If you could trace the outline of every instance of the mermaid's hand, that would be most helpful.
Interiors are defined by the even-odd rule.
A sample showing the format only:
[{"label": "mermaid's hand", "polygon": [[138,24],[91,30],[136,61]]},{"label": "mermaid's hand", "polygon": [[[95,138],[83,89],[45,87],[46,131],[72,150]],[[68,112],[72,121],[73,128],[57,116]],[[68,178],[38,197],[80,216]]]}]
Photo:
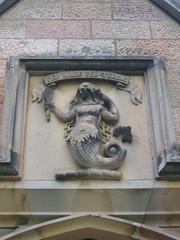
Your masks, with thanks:
[{"label": "mermaid's hand", "polygon": [[50,113],[53,112],[55,107],[53,101],[53,93],[54,95],[53,88],[51,87],[46,87],[46,88],[44,92],[44,107],[46,115],[46,120],[49,121],[50,121]]},{"label": "mermaid's hand", "polygon": [[44,106],[45,110],[49,109],[52,113],[55,107],[54,103],[50,102],[44,102]]}]

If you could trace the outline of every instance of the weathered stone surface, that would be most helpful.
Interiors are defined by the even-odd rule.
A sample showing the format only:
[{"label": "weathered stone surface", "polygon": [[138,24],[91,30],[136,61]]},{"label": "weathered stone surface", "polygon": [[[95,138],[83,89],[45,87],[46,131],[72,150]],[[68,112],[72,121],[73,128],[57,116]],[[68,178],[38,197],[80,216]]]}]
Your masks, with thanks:
[{"label": "weathered stone surface", "polygon": [[180,84],[179,82],[176,86],[176,84],[171,84],[170,82],[169,87],[169,91],[171,99],[171,103],[173,107],[180,107]]},{"label": "weathered stone surface", "polygon": [[61,5],[61,1],[53,0],[21,0],[21,1],[12,7],[6,12],[2,15],[2,18],[11,19],[57,19],[61,18],[61,11],[62,13]]},{"label": "weathered stone surface", "polygon": [[175,129],[179,131],[180,134],[180,120],[179,122],[180,118],[180,106],[177,108],[173,108],[174,123]]},{"label": "weathered stone surface", "polygon": [[0,81],[0,104],[4,103],[3,102],[4,94],[4,85],[2,81]]},{"label": "weathered stone surface", "polygon": [[177,142],[179,145],[180,147],[180,105],[179,103],[179,107],[175,108],[172,109],[173,115],[174,124],[176,136]]},{"label": "weathered stone surface", "polygon": [[173,84],[177,84],[179,83],[180,69],[180,60],[174,59],[172,60],[167,60],[166,63],[165,68],[166,66],[166,72],[168,81],[170,81],[172,85]]},{"label": "weathered stone surface", "polygon": [[115,55],[115,50],[114,41],[112,40],[60,40],[59,43],[59,55],[68,56],[111,56]]},{"label": "weathered stone surface", "polygon": [[0,60],[0,137],[1,135],[1,127],[2,121],[1,123],[3,116],[3,110],[2,112],[3,107],[4,93],[4,84],[5,74],[6,64],[6,60]]},{"label": "weathered stone surface", "polygon": [[92,24],[92,33],[93,37],[98,38],[119,38],[138,39],[147,39],[151,38],[151,34],[150,30],[149,23],[144,21],[139,22],[131,21],[93,21]]},{"label": "weathered stone surface", "polygon": [[2,20],[1,18],[0,25],[0,38],[23,38],[25,37],[26,27],[26,21],[22,21],[16,20],[18,21],[6,20]]},{"label": "weathered stone surface", "polygon": [[164,230],[164,231],[171,234],[175,235],[180,238],[180,227],[168,227],[170,228],[166,227],[162,229]]},{"label": "weathered stone surface", "polygon": [[2,126],[3,112],[3,104],[0,104],[0,136],[3,136],[1,135],[2,133]]},{"label": "weathered stone surface", "polygon": [[180,38],[180,26],[177,22],[173,21],[153,21],[152,23],[151,21],[152,37],[155,38],[162,38],[160,39],[166,38],[170,38],[168,39],[175,38]]},{"label": "weathered stone surface", "polygon": [[166,74],[168,82],[170,95],[171,97],[171,102],[173,107],[180,107],[180,83],[179,79],[180,73],[180,60],[168,60],[166,63]]},{"label": "weathered stone surface", "polygon": [[2,129],[2,125],[3,113],[3,107],[4,93],[4,82],[0,80],[0,136],[2,136],[1,133]]},{"label": "weathered stone surface", "polygon": [[120,40],[122,41],[117,41],[117,55],[122,55],[126,56],[130,55],[137,56],[159,56],[172,59],[175,58],[180,59],[180,50],[179,52],[180,46],[180,40]]},{"label": "weathered stone surface", "polygon": [[88,21],[84,21],[58,20],[53,20],[49,21],[43,20],[39,20],[41,21],[29,21],[28,25],[27,26],[27,37],[30,38],[88,38],[90,35],[90,25]]},{"label": "weathered stone surface", "polygon": [[6,65],[7,61],[5,60],[0,60],[0,81],[2,81],[3,82],[5,78]]},{"label": "weathered stone surface", "polygon": [[113,19],[130,20],[154,20],[165,19],[167,15],[161,10],[156,6],[149,1],[145,0],[128,0],[124,1],[116,1],[119,3],[114,3],[113,6],[112,11],[113,9]]},{"label": "weathered stone surface", "polygon": [[92,3],[67,3],[63,5],[63,18],[66,19],[112,19],[111,12],[111,4]]},{"label": "weathered stone surface", "polygon": [[49,39],[48,40],[44,39],[39,39],[35,40],[31,39],[20,40],[16,39],[0,39],[0,58],[6,58],[12,55],[42,55],[46,56],[48,55],[53,56],[51,55],[56,56],[57,54],[57,40]]}]

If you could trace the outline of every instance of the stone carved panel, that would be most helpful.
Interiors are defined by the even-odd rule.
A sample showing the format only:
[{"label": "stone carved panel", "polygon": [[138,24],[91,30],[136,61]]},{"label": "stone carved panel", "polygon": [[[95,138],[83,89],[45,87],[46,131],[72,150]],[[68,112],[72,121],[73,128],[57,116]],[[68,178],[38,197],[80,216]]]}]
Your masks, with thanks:
[{"label": "stone carved panel", "polygon": [[[57,118],[57,119],[66,124],[66,130],[65,139],[68,144],[71,153],[74,160],[81,168],[80,170],[74,172],[70,171],[66,171],[56,174],[56,180],[73,179],[83,178],[90,179],[112,179],[117,180],[121,178],[121,176],[116,170],[122,165],[122,161],[126,158],[127,151],[121,147],[121,140],[124,142],[132,142],[131,126],[125,127],[120,126],[115,128],[119,121],[119,112],[117,107],[112,100],[99,89],[97,89],[91,82],[82,82],[77,89],[73,99],[72,99],[66,112],[61,111],[54,102],[54,91],[59,82],[71,80],[91,80],[96,82],[98,80],[112,83],[119,89],[130,93],[132,103],[136,105],[142,102],[142,95],[138,90],[136,85],[132,88],[132,83],[127,76],[111,72],[95,71],[66,71],[43,77],[43,81],[44,87],[40,84],[32,90],[32,101],[35,101],[39,103],[43,100],[44,104],[44,108],[46,115],[46,120],[50,122],[50,114],[53,113]],[[114,128],[112,135],[111,128]]]},{"label": "stone carved panel", "polygon": [[[112,84],[99,82],[95,84],[95,88],[100,88],[105,95],[111,98],[117,107],[120,114],[120,121],[121,125],[113,132],[113,137],[117,137],[122,143],[122,147],[126,149],[128,154],[121,168],[124,179],[151,179],[155,177],[159,179],[176,179],[180,178],[180,160],[177,148],[166,81],[165,68],[162,59],[147,57],[125,57],[101,58],[79,58],[75,59],[65,58],[21,58],[11,57],[7,67],[7,77],[4,98],[4,111],[3,128],[0,146],[0,179],[4,179],[17,180],[23,177],[23,179],[36,179],[50,180],[54,179],[54,174],[57,170],[72,169],[77,169],[68,152],[67,146],[62,142],[64,131],[62,125],[51,113],[51,121],[53,124],[48,125],[44,118],[44,110],[40,104],[32,104],[31,99],[31,92],[33,87],[39,83],[42,83],[42,76],[51,75],[58,72],[75,70],[92,71],[111,71],[110,77],[112,77],[112,73],[125,73],[137,84],[144,96],[144,102],[137,107],[133,104],[130,105],[129,96],[123,90],[116,98],[117,88]],[[62,79],[62,85],[55,90],[55,102],[59,103],[58,108],[67,111],[69,104],[81,81],[76,85],[75,78],[71,83]],[[139,103],[140,97],[139,92],[129,84],[127,86],[120,84],[119,88],[130,92],[132,102]],[[133,74],[144,73],[144,78],[141,77],[137,79]],[[59,156],[66,160],[59,166]],[[47,107],[47,120],[50,115]],[[152,165],[154,165],[154,175],[152,169]],[[106,136],[102,143],[106,142]],[[44,91],[44,87],[39,90]],[[53,151],[48,151],[49,147]],[[123,128],[128,126],[132,128]],[[124,133],[123,137],[120,135]]]},{"label": "stone carved panel", "polygon": [[[66,134],[68,126],[63,124],[53,113],[49,116],[45,118],[44,114],[43,101],[39,104],[31,103],[31,95],[29,92],[28,101],[28,119],[27,124],[31,124],[31,127],[27,127],[25,154],[25,160],[26,158],[24,177],[26,179],[54,179],[54,174],[57,173],[56,178],[60,180],[65,179],[115,179],[117,180],[121,178],[130,179],[146,178],[147,179],[151,179],[153,174],[148,139],[148,131],[145,104],[144,100],[140,105],[140,99],[139,102],[133,102],[128,93],[124,91],[120,91],[112,82],[105,82],[96,80],[92,82],[96,89],[100,89],[104,96],[108,96],[117,108],[120,116],[120,120],[116,125],[110,124],[110,127],[107,123],[104,127],[105,128],[109,127],[110,137],[114,139],[120,144],[121,148],[127,151],[127,156],[120,158],[116,171],[110,167],[100,167],[82,166],[75,161],[64,138]],[[57,109],[66,112],[70,109],[70,104],[85,79],[78,81],[72,81],[62,82],[53,90],[54,94],[53,101]],[[30,92],[33,91],[33,98],[40,102],[40,96],[43,90],[42,87],[37,88],[42,82],[42,77],[34,77],[36,76],[30,78]],[[133,76],[126,78],[131,80],[131,85],[136,86],[136,89],[140,97],[140,93],[144,94],[144,81],[142,76],[134,77]],[[143,174],[140,168],[148,166],[147,172]],[[126,126],[132,126],[132,134],[129,127]],[[127,90],[130,92],[129,88],[126,83]],[[33,148],[37,148],[35,152],[32,151]],[[146,153],[144,154],[142,149],[145,149]],[[101,141],[108,142],[102,138]],[[46,165],[42,165],[45,160]],[[134,158],[139,160],[133,161]],[[39,95],[39,99],[35,98]],[[50,118],[50,122],[46,121]],[[143,130],[139,129],[143,126]],[[121,161],[124,157],[125,161]],[[134,105],[139,103],[139,106]],[[132,140],[132,136],[133,134],[133,143]],[[36,138],[35,142],[32,141]],[[98,126],[102,128],[104,126]],[[54,163],[52,167],[52,162]]]}]

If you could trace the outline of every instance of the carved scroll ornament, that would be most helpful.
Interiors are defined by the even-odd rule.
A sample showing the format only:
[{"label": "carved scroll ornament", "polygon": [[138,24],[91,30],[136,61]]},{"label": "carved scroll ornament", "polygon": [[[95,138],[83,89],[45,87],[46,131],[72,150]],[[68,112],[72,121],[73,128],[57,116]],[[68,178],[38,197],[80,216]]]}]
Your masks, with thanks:
[{"label": "carved scroll ornament", "polygon": [[80,177],[94,179],[120,179],[121,175],[115,170],[119,168],[126,156],[126,150],[121,147],[121,142],[132,142],[131,127],[115,127],[112,135],[110,128],[117,125],[119,121],[119,113],[117,107],[109,97],[102,93],[100,89],[96,89],[94,85],[88,82],[83,82],[77,90],[74,98],[70,104],[69,110],[65,113],[56,107],[53,101],[53,95],[57,82],[73,79],[84,79],[88,80],[95,79],[109,81],[117,86],[117,88],[131,93],[133,97],[131,99],[134,104],[137,104],[141,102],[141,96],[138,92],[136,96],[137,88],[135,92],[129,87],[130,83],[127,77],[116,73],[85,71],[72,71],[68,72],[63,72],[44,77],[44,86],[37,86],[32,93],[32,100],[39,102],[43,99],[47,122],[50,120],[50,113],[53,113],[58,119],[66,124],[66,133],[65,137],[74,160],[82,168],[78,171],[69,171],[56,174],[56,180],[79,178]]}]

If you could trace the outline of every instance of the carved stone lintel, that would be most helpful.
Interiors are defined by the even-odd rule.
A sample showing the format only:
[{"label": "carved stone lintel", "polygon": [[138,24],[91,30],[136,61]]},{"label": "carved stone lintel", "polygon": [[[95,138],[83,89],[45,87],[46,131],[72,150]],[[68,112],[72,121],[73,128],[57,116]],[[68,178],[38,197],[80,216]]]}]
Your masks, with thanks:
[{"label": "carved stone lintel", "polygon": [[75,171],[69,170],[71,171],[67,170],[60,172],[55,176],[57,181],[64,180],[82,180],[84,179],[89,180],[87,179],[93,180],[91,179],[98,180],[96,179],[103,180],[120,180],[121,178],[121,173],[117,172],[118,171],[109,170],[91,169],[80,169],[78,170],[73,170]]}]

